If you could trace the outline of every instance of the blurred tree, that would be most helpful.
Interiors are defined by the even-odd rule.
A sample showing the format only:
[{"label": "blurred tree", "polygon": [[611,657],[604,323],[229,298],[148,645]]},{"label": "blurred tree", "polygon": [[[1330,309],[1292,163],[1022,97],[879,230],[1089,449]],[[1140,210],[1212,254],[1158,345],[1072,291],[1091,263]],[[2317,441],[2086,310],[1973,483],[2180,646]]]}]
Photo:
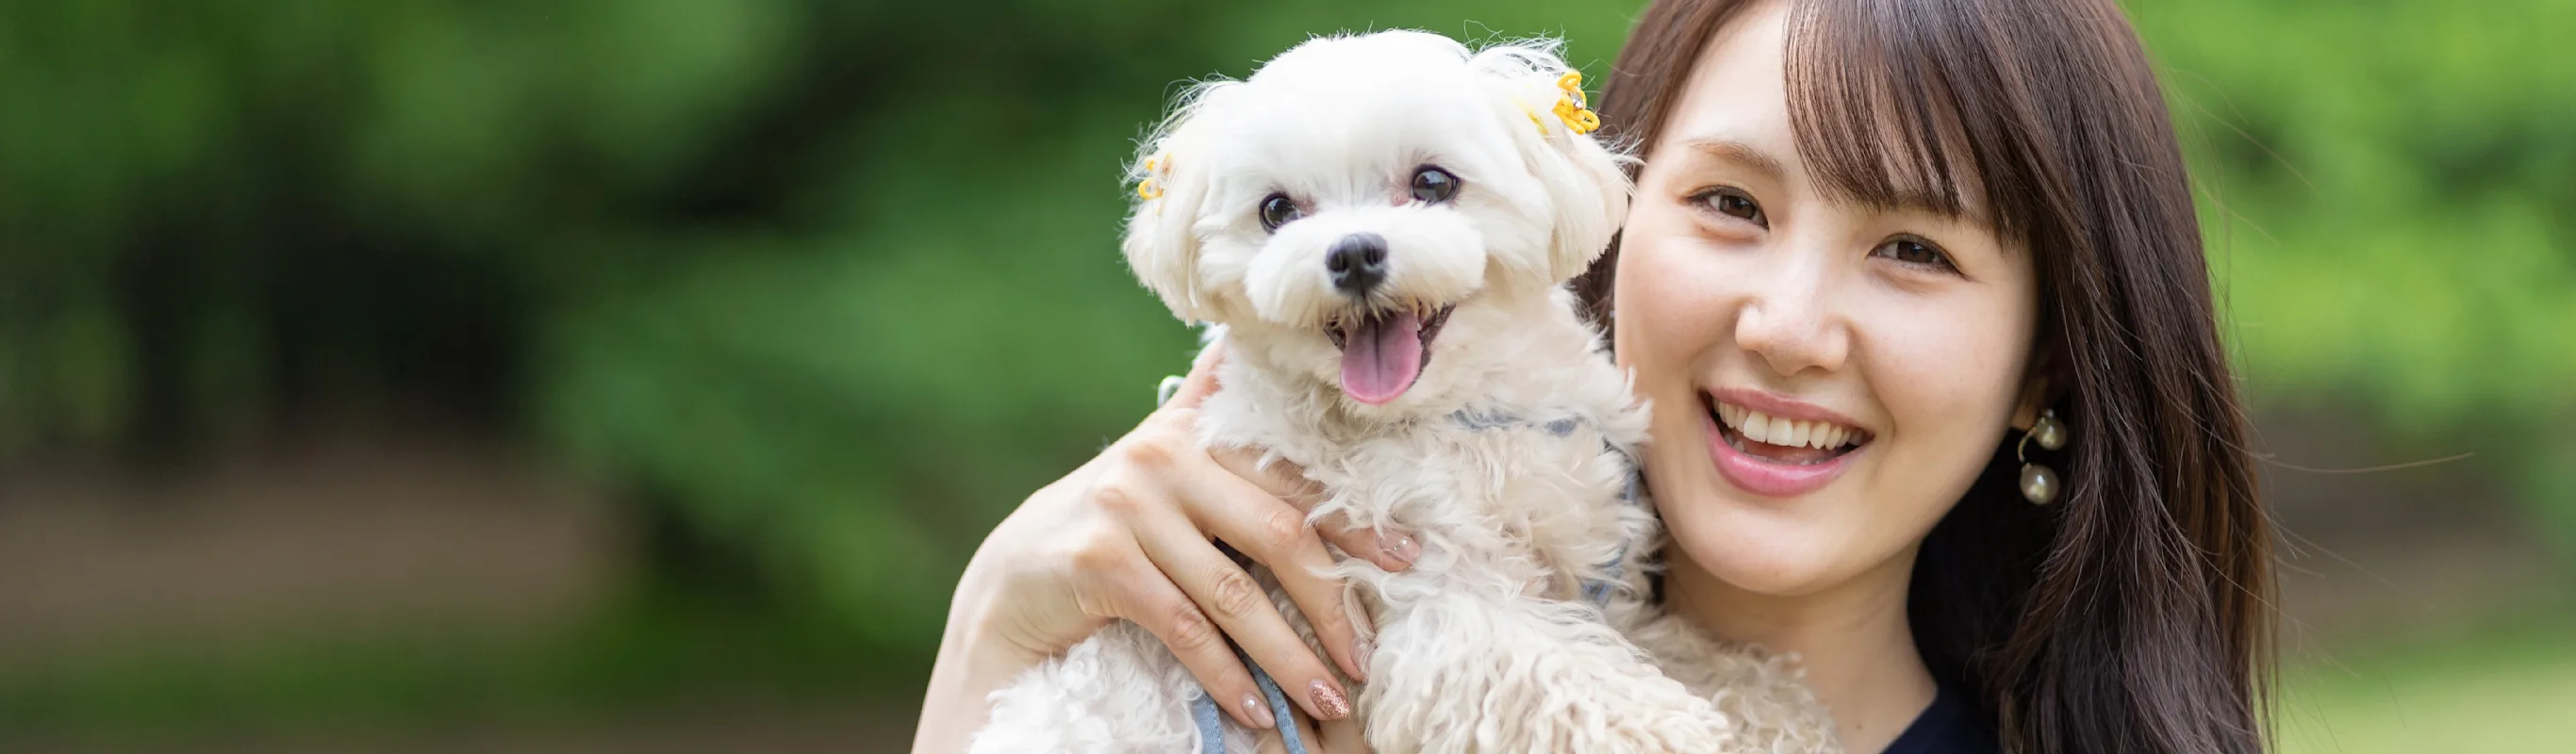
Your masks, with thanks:
[{"label": "blurred tree", "polygon": [[[636,0],[169,3],[79,0],[0,5],[0,459],[67,444],[113,444],[168,459],[206,437],[352,401],[418,401],[538,438],[667,509],[664,518],[752,563],[786,597],[849,617],[864,643],[914,654],[934,639],[954,572],[993,519],[1141,415],[1153,379],[1185,364],[1191,337],[1127,277],[1115,255],[1121,161],[1182,78],[1245,72],[1313,31],[1414,26],[1468,38],[1555,33],[1598,81],[1635,4],[1331,1],[1242,7],[1178,2]],[[2530,438],[2533,499],[2576,525],[2567,422],[2576,397],[2576,136],[2576,7],[2559,0],[2389,3],[2181,0],[2134,9],[2183,115],[2246,374],[2259,401],[2357,407],[2428,437],[2504,431]]]}]

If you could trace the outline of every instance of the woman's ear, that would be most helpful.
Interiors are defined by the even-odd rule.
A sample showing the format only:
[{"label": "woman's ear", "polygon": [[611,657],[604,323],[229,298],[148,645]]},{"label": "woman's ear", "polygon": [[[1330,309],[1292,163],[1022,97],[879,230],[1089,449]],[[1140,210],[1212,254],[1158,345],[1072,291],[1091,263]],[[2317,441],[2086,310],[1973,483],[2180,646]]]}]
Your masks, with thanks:
[{"label": "woman's ear", "polygon": [[1133,273],[1184,322],[1212,321],[1215,317],[1215,305],[1198,279],[1199,240],[1195,226],[1212,179],[1206,156],[1209,125],[1205,118],[1239,82],[1221,81],[1202,84],[1194,88],[1139,152],[1129,171],[1137,199],[1126,225],[1120,248]]},{"label": "woman's ear", "polygon": [[2034,374],[2026,380],[2022,393],[2017,402],[2011,421],[2011,426],[2017,431],[2026,431],[2035,426],[2040,412],[2047,406],[2049,399],[2047,378],[2034,369]]}]

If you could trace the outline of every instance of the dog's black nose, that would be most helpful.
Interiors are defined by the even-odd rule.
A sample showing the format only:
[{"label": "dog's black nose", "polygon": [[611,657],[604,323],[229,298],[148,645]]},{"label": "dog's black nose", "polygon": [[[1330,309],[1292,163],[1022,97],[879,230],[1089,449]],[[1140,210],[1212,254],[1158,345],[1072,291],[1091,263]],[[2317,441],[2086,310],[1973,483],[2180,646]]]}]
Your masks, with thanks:
[{"label": "dog's black nose", "polygon": [[1349,293],[1365,293],[1379,285],[1385,277],[1386,243],[1382,237],[1374,233],[1355,233],[1337,240],[1328,250],[1326,264],[1336,289]]}]

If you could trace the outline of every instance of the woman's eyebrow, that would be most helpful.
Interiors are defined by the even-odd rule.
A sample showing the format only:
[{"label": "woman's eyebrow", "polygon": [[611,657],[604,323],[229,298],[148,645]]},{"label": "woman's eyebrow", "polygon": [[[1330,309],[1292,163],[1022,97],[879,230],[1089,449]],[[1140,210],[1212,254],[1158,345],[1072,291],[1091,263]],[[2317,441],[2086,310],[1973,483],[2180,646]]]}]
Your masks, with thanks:
[{"label": "woman's eyebrow", "polygon": [[1747,143],[1726,138],[1701,136],[1686,139],[1683,144],[1687,148],[1720,160],[1735,163],[1775,181],[1783,179],[1787,172],[1779,160]]}]

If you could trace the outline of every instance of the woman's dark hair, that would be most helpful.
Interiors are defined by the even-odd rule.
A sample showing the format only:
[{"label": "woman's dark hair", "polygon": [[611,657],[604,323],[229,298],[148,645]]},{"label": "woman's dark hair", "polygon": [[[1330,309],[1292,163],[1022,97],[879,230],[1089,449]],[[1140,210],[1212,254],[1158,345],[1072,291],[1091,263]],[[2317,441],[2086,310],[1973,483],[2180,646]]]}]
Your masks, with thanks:
[{"label": "woman's dark hair", "polygon": [[[1929,535],[1915,564],[1908,607],[1918,647],[1935,676],[1970,691],[2008,750],[2032,752],[2260,752],[2272,667],[2270,533],[2258,500],[2247,430],[2220,338],[2186,168],[2159,86],[2135,33],[2112,0],[1790,0],[1786,103],[1800,155],[1831,198],[1882,208],[1927,188],[1950,215],[1981,204],[1998,235],[2031,251],[2040,283],[2034,369],[2051,387],[2049,402],[2073,429],[2071,444],[2046,459],[2067,482],[2056,504],[2035,507],[2019,498],[2012,447],[1999,447],[1985,474]],[[1736,0],[1654,0],[1642,14],[1608,81],[1600,110],[1608,135],[1651,151],[1710,39],[1745,4]],[[1608,310],[1617,244],[1575,285],[1592,315]]]}]

